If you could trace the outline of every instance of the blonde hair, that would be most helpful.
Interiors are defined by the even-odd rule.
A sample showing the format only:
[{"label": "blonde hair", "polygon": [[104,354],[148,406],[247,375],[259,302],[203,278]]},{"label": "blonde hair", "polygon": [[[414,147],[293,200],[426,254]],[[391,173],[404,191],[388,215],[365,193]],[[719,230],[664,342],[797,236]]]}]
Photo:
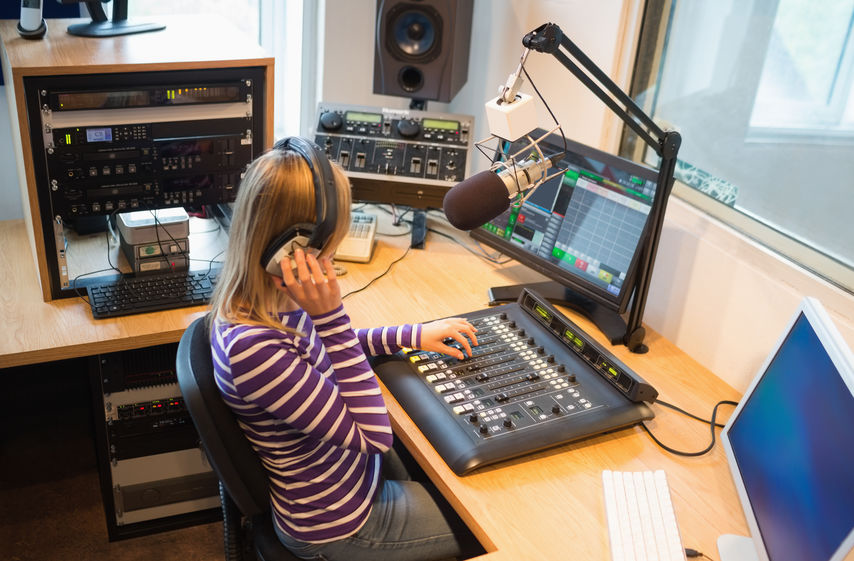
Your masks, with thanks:
[{"label": "blonde hair", "polygon": [[[262,254],[272,239],[296,223],[316,223],[316,199],[314,181],[308,165],[299,153],[289,150],[274,149],[261,155],[250,164],[241,182],[234,206],[225,261],[212,297],[210,320],[219,319],[231,322],[249,323],[281,328],[277,314],[286,300],[286,295],[277,289],[261,263]],[[351,197],[349,181],[343,171],[334,162],[330,162],[334,178],[338,209],[334,231],[321,250],[320,257],[331,257],[349,230]]]}]

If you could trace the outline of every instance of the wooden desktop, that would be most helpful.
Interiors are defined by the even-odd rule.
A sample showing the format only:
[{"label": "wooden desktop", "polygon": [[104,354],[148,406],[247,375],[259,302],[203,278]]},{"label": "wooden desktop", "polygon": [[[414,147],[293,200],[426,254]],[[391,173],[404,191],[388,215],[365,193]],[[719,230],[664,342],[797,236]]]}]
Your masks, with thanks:
[{"label": "wooden desktop", "polygon": [[[534,559],[609,559],[609,546],[601,484],[601,470],[666,470],[684,544],[717,558],[715,541],[722,532],[746,535],[747,530],[721,446],[698,458],[680,458],[662,451],[639,426],[485,467],[463,477],[454,475],[393,397],[385,393],[396,433],[488,551],[483,561]],[[22,221],[0,222],[0,280],[5,289],[0,304],[7,327],[0,343],[0,368],[176,342],[188,324],[206,312],[203,306],[94,321],[87,304],[78,298],[43,302]],[[367,289],[347,297],[344,303],[356,327],[430,320],[486,308],[488,286],[540,281],[542,277],[514,261],[498,266],[469,253],[460,243],[477,252],[472,241],[443,222],[439,213],[428,213],[428,226],[454,237],[455,241],[429,232],[426,250],[413,250]],[[707,418],[719,399],[738,399],[739,393],[650,329],[647,336],[650,353],[635,356],[623,347],[609,347],[614,354],[656,387],[662,399]],[[647,426],[667,444],[683,450],[699,450],[709,442],[709,426],[654,404],[655,418]],[[348,273],[339,280],[344,293],[363,287],[404,253],[410,237],[381,235],[372,261],[367,264],[343,263]],[[571,319],[604,344],[604,339],[585,319],[565,310]],[[380,233],[397,233],[385,211],[367,208],[380,216]]]}]

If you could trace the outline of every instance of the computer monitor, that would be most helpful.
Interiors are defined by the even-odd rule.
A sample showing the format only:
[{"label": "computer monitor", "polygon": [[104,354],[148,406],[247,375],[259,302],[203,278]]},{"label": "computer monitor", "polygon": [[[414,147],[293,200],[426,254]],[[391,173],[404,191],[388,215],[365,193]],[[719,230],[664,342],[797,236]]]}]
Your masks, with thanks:
[{"label": "computer monitor", "polygon": [[[642,262],[641,257],[650,229],[652,207],[657,193],[657,171],[571,140],[552,133],[539,144],[545,156],[565,152],[556,168],[565,171],[540,185],[523,204],[513,204],[501,215],[470,233],[473,238],[546,275],[551,282],[530,286],[553,302],[574,308],[589,316],[614,344],[622,342],[627,326],[620,316],[627,309]],[[493,303],[515,300],[521,288],[512,286],[491,288],[490,299]],[[523,150],[527,140],[522,138],[504,151],[510,155]],[[547,132],[537,129],[530,136],[540,138]]]},{"label": "computer monitor", "polygon": [[842,561],[854,546],[854,381],[854,357],[819,302],[811,298],[805,298],[779,341],[762,366],[722,432],[722,441],[750,532],[750,538],[730,535],[721,536],[718,542],[721,561]]}]

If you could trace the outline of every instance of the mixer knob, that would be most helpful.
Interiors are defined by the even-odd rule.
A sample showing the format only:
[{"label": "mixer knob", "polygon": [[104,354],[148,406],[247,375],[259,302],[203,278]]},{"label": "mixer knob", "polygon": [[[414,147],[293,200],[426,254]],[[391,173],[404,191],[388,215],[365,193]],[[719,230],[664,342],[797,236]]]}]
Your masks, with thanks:
[{"label": "mixer knob", "polygon": [[489,429],[487,425],[483,424],[481,424],[479,428],[479,432],[482,434],[487,434],[489,431]]},{"label": "mixer knob", "polygon": [[555,362],[555,358],[554,355],[549,355],[547,359],[548,364],[549,363],[553,363]]},{"label": "mixer knob", "polygon": [[565,366],[561,364],[561,365],[558,366],[557,369],[558,372],[561,373],[565,372],[566,368]]},{"label": "mixer knob", "polygon": [[335,112],[327,111],[322,114],[320,118],[320,122],[322,127],[326,130],[336,130],[342,126],[343,122],[341,116]]},{"label": "mixer knob", "polygon": [[543,354],[545,353],[544,347],[543,346],[539,346],[537,349],[537,353],[542,355]]},{"label": "mixer knob", "polygon": [[[534,338],[532,337],[531,337],[527,339],[527,344],[529,345],[533,345],[535,342]],[[524,336],[524,330],[520,335],[520,336]]]},{"label": "mixer knob", "polygon": [[507,428],[512,428],[513,426],[512,420],[509,418],[505,418],[503,422],[503,425]]},{"label": "mixer knob", "polygon": [[410,119],[408,120],[400,120],[397,124],[397,130],[400,135],[407,138],[415,137],[420,131],[420,125],[415,121]]},{"label": "mixer knob", "polygon": [[555,404],[551,409],[552,413],[556,415],[561,413],[561,409],[559,405]]},{"label": "mixer knob", "polygon": [[502,321],[503,320],[507,319],[507,314],[505,313],[501,313],[499,317]]},{"label": "mixer knob", "polygon": [[515,328],[516,326],[516,322],[514,321],[510,321],[508,325],[511,328]]},{"label": "mixer knob", "polygon": [[477,414],[473,413],[468,418],[471,423],[477,423],[479,419]]},{"label": "mixer knob", "polygon": [[576,375],[571,373],[567,376],[567,378],[568,382],[573,383],[577,382],[576,381]]},{"label": "mixer knob", "polygon": [[520,337],[524,337],[526,334],[525,330],[523,329],[521,329],[518,334]]}]

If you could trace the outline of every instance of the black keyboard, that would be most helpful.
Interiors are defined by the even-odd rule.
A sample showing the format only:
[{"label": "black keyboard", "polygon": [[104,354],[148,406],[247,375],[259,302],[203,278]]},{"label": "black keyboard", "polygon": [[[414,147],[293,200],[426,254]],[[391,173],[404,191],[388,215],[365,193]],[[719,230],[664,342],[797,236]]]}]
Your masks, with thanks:
[{"label": "black keyboard", "polygon": [[209,271],[171,273],[120,279],[108,284],[87,286],[87,293],[94,318],[98,319],[205,304],[210,300],[219,269]]}]

